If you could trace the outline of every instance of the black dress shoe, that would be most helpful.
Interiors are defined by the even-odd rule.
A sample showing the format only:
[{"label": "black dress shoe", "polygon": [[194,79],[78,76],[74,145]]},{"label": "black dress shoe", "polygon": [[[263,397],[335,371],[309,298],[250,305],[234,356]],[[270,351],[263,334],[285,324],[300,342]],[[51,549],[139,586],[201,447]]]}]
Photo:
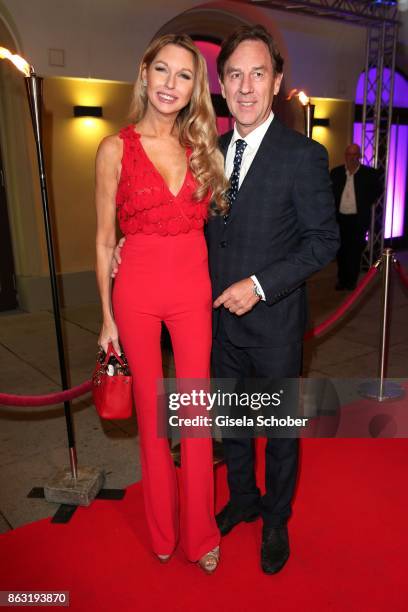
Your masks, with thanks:
[{"label": "black dress shoe", "polygon": [[261,562],[262,570],[267,574],[274,574],[278,572],[282,569],[289,557],[289,544],[288,531],[286,526],[279,528],[272,528],[264,526],[262,534]]},{"label": "black dress shoe", "polygon": [[259,517],[260,513],[259,509],[255,505],[245,509],[234,507],[229,502],[216,516],[216,521],[219,529],[222,536],[226,535],[237,525],[241,522],[251,522],[255,520]]}]

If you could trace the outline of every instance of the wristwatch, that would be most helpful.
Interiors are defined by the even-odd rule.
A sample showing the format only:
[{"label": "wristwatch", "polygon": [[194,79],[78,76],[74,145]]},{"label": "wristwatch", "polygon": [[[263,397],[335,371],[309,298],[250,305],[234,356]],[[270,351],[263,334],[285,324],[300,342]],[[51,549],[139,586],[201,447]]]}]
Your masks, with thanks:
[{"label": "wristwatch", "polygon": [[254,295],[262,299],[262,294],[259,289],[256,283],[253,280],[253,291]]}]

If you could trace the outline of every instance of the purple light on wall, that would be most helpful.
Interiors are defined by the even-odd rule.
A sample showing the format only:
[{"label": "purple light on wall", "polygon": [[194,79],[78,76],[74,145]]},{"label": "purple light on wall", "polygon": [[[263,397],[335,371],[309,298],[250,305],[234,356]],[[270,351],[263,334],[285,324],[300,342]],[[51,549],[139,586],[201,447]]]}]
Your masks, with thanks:
[{"label": "purple light on wall", "polygon": [[218,79],[217,71],[216,66],[216,59],[220,50],[220,46],[214,43],[206,41],[202,41],[196,40],[195,44],[206,59],[210,88],[211,93],[220,93],[221,91]]},{"label": "purple light on wall", "polygon": [[[385,229],[384,234],[385,238],[402,236],[404,231],[404,218],[405,212],[408,151],[408,126],[399,126],[393,125],[391,129],[390,140],[387,190],[387,199],[385,209]],[[408,83],[402,75],[395,73],[393,107],[408,108]],[[356,104],[363,104],[364,88],[364,72],[359,77],[356,93]],[[353,138],[355,142],[361,145],[362,139],[362,123],[355,123]],[[363,163],[373,158],[373,149],[370,145],[366,147]],[[368,103],[372,104],[375,100],[375,91],[368,91]],[[376,68],[371,68],[370,73],[370,80],[374,80],[376,73]],[[384,92],[383,102],[387,105],[389,98],[389,92]],[[366,130],[373,132],[373,124],[366,124]],[[389,69],[384,69],[384,77],[389,79]]]},{"label": "purple light on wall", "polygon": [[384,238],[402,236],[404,231],[404,215],[406,191],[406,178],[407,162],[408,140],[408,126],[401,126],[393,125],[391,129],[390,142],[389,168],[387,198],[386,207],[385,232]]},{"label": "purple light on wall", "polygon": [[[373,147],[371,143],[372,141],[370,137],[370,133],[373,133],[373,124],[366,124],[367,139],[365,140],[370,140],[366,147],[364,153],[364,158],[361,162],[366,165],[370,165],[369,161],[373,158]],[[353,136],[353,142],[359,144],[361,147],[362,141],[362,123],[354,123]]]},{"label": "purple light on wall", "polygon": [[[393,107],[408,107],[408,83],[403,76],[396,72],[394,76],[394,88]],[[363,72],[360,76],[357,84],[355,100],[356,104],[363,104],[364,92],[364,77],[365,73]],[[369,104],[373,104],[375,101],[375,91],[373,90],[368,91],[367,99]],[[373,82],[376,76],[376,68],[371,68],[369,72],[371,82]],[[387,105],[389,100],[389,92],[384,92],[383,101]],[[384,71],[384,79],[389,80],[390,71],[387,67]]]},{"label": "purple light on wall", "polygon": [[[216,60],[221,47],[213,42],[195,40],[195,44],[203,55],[206,61],[210,88],[210,92],[213,94],[220,94],[221,92],[216,65]],[[229,117],[217,117],[217,130],[220,135],[227,132],[233,128],[233,120]]]},{"label": "purple light on wall", "polygon": [[[391,129],[389,162],[386,209],[385,214],[385,229],[384,238],[399,237],[403,235],[404,229],[404,219],[406,191],[406,174],[408,158],[408,126],[399,126],[393,125]],[[353,141],[361,146],[362,138],[362,123],[355,123],[353,133]],[[365,156],[370,160],[372,156],[372,145],[366,147]],[[366,131],[374,130],[372,124],[366,124]]]}]

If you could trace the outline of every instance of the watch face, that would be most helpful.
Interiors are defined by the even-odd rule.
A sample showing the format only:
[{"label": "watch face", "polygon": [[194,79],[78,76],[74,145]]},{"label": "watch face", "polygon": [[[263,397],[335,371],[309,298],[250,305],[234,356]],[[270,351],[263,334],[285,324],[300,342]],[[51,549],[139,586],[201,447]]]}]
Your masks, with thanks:
[{"label": "watch face", "polygon": [[256,296],[261,298],[262,297],[259,290],[257,285],[254,283],[253,291]]}]

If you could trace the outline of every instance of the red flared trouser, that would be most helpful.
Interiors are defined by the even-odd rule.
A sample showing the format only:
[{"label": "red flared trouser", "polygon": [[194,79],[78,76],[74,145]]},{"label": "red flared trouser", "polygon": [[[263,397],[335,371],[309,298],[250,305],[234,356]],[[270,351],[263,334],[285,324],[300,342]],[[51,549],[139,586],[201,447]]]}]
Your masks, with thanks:
[{"label": "red flared trouser", "polygon": [[162,320],[168,328],[172,342],[177,378],[208,378],[211,346],[211,288],[208,270],[207,250],[202,230],[194,230],[186,234],[167,236],[136,234],[127,236],[122,252],[122,261],[114,286],[112,299],[115,319],[119,329],[119,338],[128,360],[133,377],[133,390],[140,437],[141,459],[145,509],[154,552],[158,554],[170,554],[175,548],[179,535],[181,544],[188,558],[194,562],[219,543],[219,535],[214,516],[214,501],[212,455],[212,442],[210,438],[181,438],[181,474],[182,498],[179,504],[176,474],[167,439],[159,437],[157,431],[157,380],[163,377],[160,338]]}]

